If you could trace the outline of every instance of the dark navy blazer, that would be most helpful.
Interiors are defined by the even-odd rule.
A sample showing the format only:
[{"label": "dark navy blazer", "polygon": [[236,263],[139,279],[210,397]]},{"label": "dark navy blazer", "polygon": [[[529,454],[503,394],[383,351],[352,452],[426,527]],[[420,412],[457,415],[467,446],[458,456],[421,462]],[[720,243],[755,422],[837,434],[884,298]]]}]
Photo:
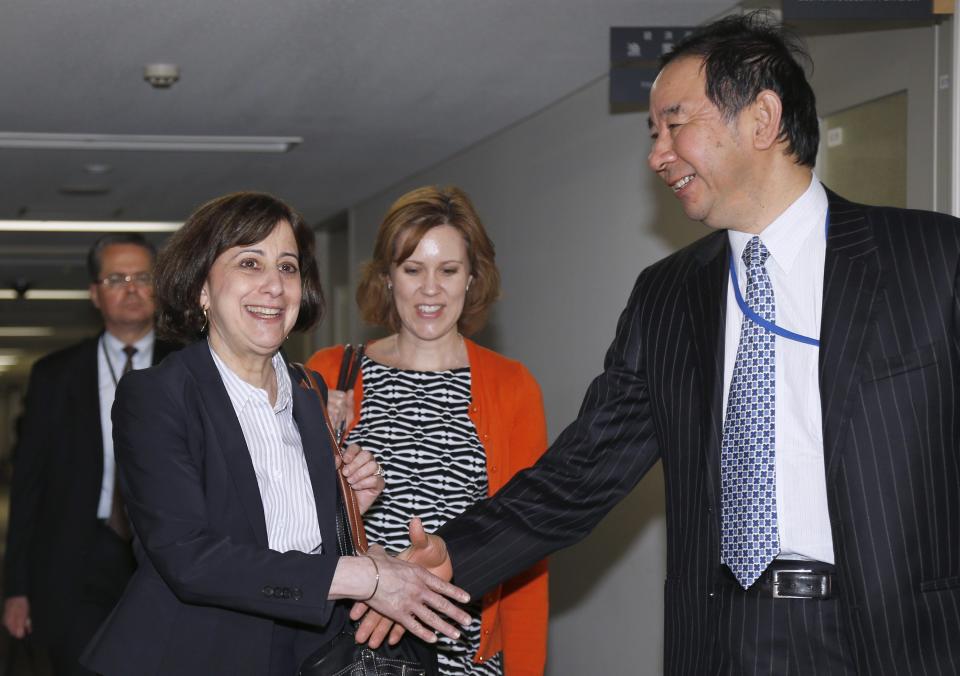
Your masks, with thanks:
[{"label": "dark navy blazer", "polygon": [[122,487],[135,533],[139,567],[117,607],[88,648],[83,661],[87,667],[106,676],[135,674],[228,675],[261,676],[269,671],[270,648],[277,621],[296,632],[295,647],[299,659],[306,656],[339,631],[346,615],[344,606],[326,599],[338,560],[334,516],[337,485],[329,440],[315,393],[299,388],[293,371],[293,412],[303,444],[324,546],[321,555],[269,550],[264,513],[254,469],[237,416],[204,340],[169,356],[160,366],[127,374],[119,385],[113,413],[115,444]]}]

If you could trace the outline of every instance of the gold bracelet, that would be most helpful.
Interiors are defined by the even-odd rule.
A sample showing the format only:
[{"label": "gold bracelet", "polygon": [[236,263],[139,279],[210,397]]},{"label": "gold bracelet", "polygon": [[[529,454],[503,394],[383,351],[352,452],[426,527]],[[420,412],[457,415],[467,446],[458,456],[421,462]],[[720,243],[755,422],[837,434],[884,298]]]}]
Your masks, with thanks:
[{"label": "gold bracelet", "polygon": [[374,588],[370,595],[364,599],[359,599],[362,601],[368,601],[374,597],[378,589],[380,580],[380,573],[378,565],[374,558],[368,555],[361,555],[373,563],[375,570],[375,575],[376,575]]}]

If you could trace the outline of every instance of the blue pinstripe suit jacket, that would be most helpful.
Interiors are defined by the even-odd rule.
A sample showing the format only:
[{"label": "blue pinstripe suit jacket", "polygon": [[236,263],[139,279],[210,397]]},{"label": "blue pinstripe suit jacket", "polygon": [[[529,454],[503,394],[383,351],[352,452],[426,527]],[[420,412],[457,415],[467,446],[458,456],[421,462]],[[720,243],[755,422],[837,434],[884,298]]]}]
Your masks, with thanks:
[{"label": "blue pinstripe suit jacket", "polygon": [[[860,674],[960,674],[960,220],[934,213],[857,205],[828,192],[831,223],[826,252],[820,358],[820,382],[828,498],[844,632]],[[454,563],[455,581],[476,595],[553,551],[580,541],[659,459],[664,465],[667,526],[667,577],[665,587],[665,673],[708,674],[723,659],[714,637],[722,623],[714,596],[720,570],[719,540],[721,399],[728,237],[717,231],[650,267],[639,276],[600,374],[589,387],[578,416],[534,467],[518,475],[494,497],[442,527]]]}]

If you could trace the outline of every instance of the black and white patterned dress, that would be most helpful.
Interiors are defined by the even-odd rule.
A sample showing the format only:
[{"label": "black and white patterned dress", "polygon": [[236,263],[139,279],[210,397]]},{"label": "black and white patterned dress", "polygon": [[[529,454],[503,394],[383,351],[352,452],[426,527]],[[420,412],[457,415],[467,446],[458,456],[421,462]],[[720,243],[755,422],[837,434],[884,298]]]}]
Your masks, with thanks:
[{"label": "black and white patterned dress", "polygon": [[[363,394],[359,421],[347,439],[372,452],[385,471],[386,488],[364,517],[368,539],[395,551],[409,546],[408,525],[412,516],[420,517],[429,533],[488,495],[486,456],[468,412],[471,399],[471,375],[469,367],[437,372],[420,372],[387,367],[364,356],[361,366]],[[438,645],[440,673],[449,676],[468,674],[499,675],[503,673],[501,653],[481,664],[472,663],[480,642],[480,605],[475,603],[465,608],[474,616],[471,624],[456,642],[441,636]]]}]

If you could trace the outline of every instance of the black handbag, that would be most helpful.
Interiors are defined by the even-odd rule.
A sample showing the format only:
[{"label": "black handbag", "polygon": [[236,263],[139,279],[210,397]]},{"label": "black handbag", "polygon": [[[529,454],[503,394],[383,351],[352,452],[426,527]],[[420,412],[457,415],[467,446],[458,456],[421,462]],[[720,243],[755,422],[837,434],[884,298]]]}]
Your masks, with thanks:
[{"label": "black handbag", "polygon": [[[349,620],[343,629],[330,641],[305,659],[298,672],[298,676],[439,676],[436,653],[433,648],[416,637],[406,634],[397,645],[391,646],[385,643],[376,649],[355,642],[356,624]],[[355,496],[342,474],[338,471],[338,489],[336,517],[338,548],[341,555],[352,556],[365,553],[368,546],[362,519]],[[300,386],[316,391],[330,438],[331,446],[335,453],[341,453],[339,438],[332,428],[321,391],[312,374],[301,364],[293,364],[302,376]],[[356,367],[347,361],[349,354],[345,353],[344,364],[349,371]],[[355,370],[350,381],[338,382],[338,386],[351,385],[356,376]],[[341,381],[345,378],[342,367]]]},{"label": "black handbag", "polygon": [[436,676],[438,672],[436,654],[429,646],[416,638],[406,634],[397,645],[391,646],[384,644],[374,650],[365,645],[357,644],[354,637],[354,624],[351,620],[334,639],[309,656],[300,667],[299,676]]}]

